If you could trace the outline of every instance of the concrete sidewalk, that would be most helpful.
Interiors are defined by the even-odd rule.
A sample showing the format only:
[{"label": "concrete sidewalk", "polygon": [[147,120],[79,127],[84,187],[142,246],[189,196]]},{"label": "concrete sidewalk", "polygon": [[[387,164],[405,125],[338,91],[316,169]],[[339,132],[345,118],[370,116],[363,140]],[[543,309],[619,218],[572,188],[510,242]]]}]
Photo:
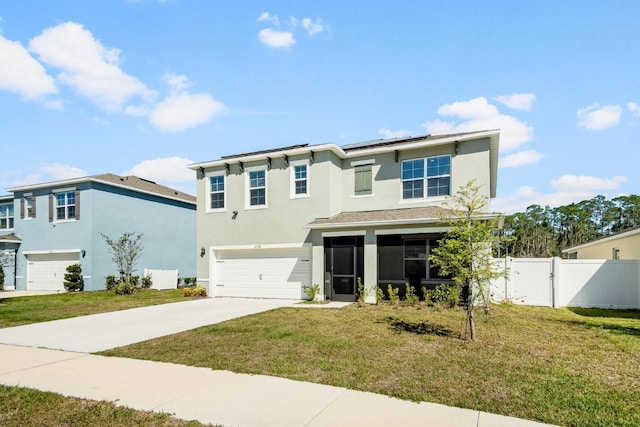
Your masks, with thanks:
[{"label": "concrete sidewalk", "polygon": [[142,410],[149,410],[174,414],[178,418],[235,427],[289,427],[382,426],[531,427],[544,425],[534,422],[476,411],[429,403],[416,403],[348,389],[258,375],[249,375],[164,363],[0,344],[0,384],[26,387],[89,399],[112,401],[119,405]]}]

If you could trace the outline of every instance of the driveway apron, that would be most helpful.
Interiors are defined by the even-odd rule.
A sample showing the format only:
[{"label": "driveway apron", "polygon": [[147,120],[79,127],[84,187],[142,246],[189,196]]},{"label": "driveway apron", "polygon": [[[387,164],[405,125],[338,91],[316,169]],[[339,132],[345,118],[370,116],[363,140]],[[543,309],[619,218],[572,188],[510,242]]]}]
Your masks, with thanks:
[{"label": "driveway apron", "polygon": [[190,330],[198,327],[212,324],[281,307],[290,306],[299,302],[294,300],[224,298],[210,298],[205,299],[165,304],[98,314],[0,329],[0,344],[7,344],[87,353],[98,352],[147,340]]}]

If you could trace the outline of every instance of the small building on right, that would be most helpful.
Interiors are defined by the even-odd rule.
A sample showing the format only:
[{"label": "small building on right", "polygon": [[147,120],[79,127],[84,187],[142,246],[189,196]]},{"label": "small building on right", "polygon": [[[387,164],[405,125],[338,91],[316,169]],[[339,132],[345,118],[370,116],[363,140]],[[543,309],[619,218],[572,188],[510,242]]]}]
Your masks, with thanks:
[{"label": "small building on right", "polygon": [[589,259],[640,260],[640,226],[636,226],[605,237],[601,238],[588,243],[565,249],[562,252],[566,254],[569,259]]}]

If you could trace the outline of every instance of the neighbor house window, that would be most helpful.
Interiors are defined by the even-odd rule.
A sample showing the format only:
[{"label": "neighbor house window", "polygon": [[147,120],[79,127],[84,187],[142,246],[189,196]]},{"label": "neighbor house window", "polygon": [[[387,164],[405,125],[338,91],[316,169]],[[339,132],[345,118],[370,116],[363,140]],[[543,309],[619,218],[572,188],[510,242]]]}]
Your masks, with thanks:
[{"label": "neighbor house window", "polygon": [[74,190],[69,192],[63,192],[55,194],[55,210],[56,214],[55,219],[60,220],[76,219],[76,194]]},{"label": "neighbor house window", "polygon": [[354,176],[355,180],[354,185],[354,195],[358,196],[361,195],[368,195],[372,194],[372,167],[371,163],[366,165],[359,165],[354,167]]},{"label": "neighbor house window", "polygon": [[292,163],[291,174],[291,197],[294,198],[305,197],[309,195],[309,167],[307,163],[302,164],[298,164]]},{"label": "neighbor house window", "polygon": [[225,209],[225,177],[226,176],[222,175],[208,177],[210,186],[209,190],[210,196],[210,210]]},{"label": "neighbor house window", "polygon": [[266,206],[266,170],[258,170],[254,171],[249,171],[249,206]]},{"label": "neighbor house window", "polygon": [[451,155],[444,155],[423,159],[407,160],[402,162],[402,199],[413,199],[424,198],[426,188],[426,197],[433,197],[450,195],[451,165]]},{"label": "neighbor house window", "polygon": [[4,205],[0,206],[0,229],[14,229],[14,211],[13,204],[9,205]]}]

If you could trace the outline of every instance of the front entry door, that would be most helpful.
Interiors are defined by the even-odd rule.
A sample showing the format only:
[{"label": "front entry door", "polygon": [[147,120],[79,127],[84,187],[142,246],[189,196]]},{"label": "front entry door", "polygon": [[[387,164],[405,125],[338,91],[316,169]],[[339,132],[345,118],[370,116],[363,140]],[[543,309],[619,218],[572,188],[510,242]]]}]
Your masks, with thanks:
[{"label": "front entry door", "polygon": [[330,238],[325,241],[325,247],[326,263],[325,267],[328,274],[330,286],[330,298],[335,301],[346,301],[350,302],[355,301],[357,289],[357,278],[360,277],[363,281],[362,274],[363,242],[361,237],[343,237],[339,238]]}]

